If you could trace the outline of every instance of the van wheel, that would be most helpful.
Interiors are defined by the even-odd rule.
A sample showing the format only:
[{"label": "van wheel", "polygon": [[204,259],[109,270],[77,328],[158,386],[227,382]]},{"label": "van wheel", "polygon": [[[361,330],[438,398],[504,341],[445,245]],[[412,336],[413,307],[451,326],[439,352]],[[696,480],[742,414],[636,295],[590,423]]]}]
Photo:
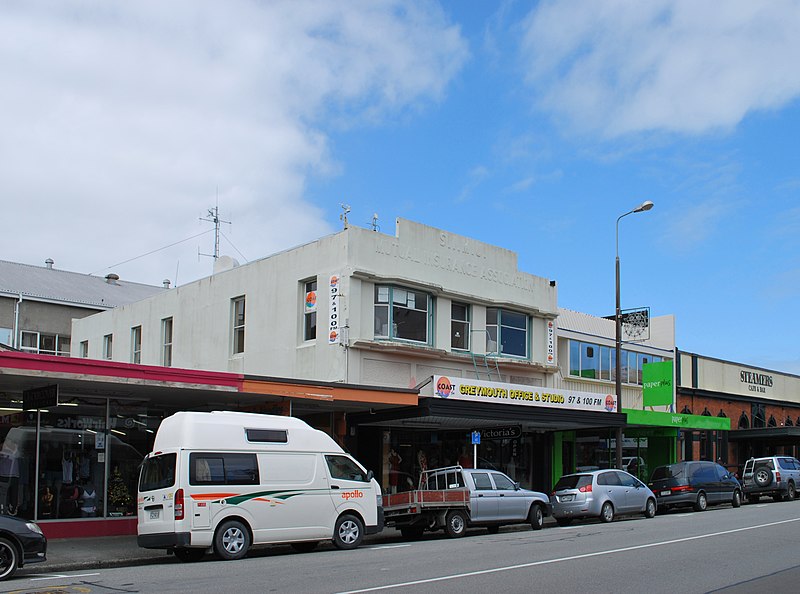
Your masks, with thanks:
[{"label": "van wheel", "polygon": [[465,534],[467,525],[467,518],[465,513],[460,510],[452,510],[447,513],[445,520],[445,531],[448,536],[452,538],[460,537]]},{"label": "van wheel", "polygon": [[657,508],[655,500],[649,498],[646,504],[644,514],[645,518],[651,519],[655,517]]},{"label": "van wheel", "polygon": [[334,544],[337,548],[347,550],[356,548],[361,544],[364,534],[364,529],[363,524],[360,519],[350,514],[346,514],[339,517],[336,523],[333,538]]},{"label": "van wheel", "polygon": [[173,553],[177,559],[182,562],[196,562],[201,560],[205,555],[205,549],[197,548],[176,548]]},{"label": "van wheel", "polygon": [[19,553],[13,543],[4,538],[0,538],[0,580],[6,580],[14,575],[18,566],[18,557]]},{"label": "van wheel", "polygon": [[794,482],[790,481],[789,480],[787,492],[787,497],[786,495],[787,500],[794,500],[796,497],[796,487]]},{"label": "van wheel", "polygon": [[543,512],[541,506],[536,504],[533,504],[530,509],[528,517],[529,522],[533,530],[541,530],[543,527]]},{"label": "van wheel", "polygon": [[608,523],[613,521],[614,517],[614,508],[610,501],[606,501],[603,505],[601,509],[600,518],[602,522]]},{"label": "van wheel", "polygon": [[299,553],[307,553],[311,552],[316,549],[318,545],[318,541],[311,541],[307,542],[303,542],[291,543],[292,548]]},{"label": "van wheel", "polygon": [[742,497],[741,493],[738,489],[734,491],[732,502],[732,507],[737,508],[741,506],[742,501]]},{"label": "van wheel", "polygon": [[235,560],[243,558],[248,552],[250,545],[250,535],[248,529],[240,522],[233,519],[222,524],[218,529],[215,536],[214,545],[214,550],[219,557],[225,560]]},{"label": "van wheel", "polygon": [[701,512],[706,510],[708,505],[707,498],[706,494],[704,492],[700,492],[695,503],[693,507],[695,511]]}]

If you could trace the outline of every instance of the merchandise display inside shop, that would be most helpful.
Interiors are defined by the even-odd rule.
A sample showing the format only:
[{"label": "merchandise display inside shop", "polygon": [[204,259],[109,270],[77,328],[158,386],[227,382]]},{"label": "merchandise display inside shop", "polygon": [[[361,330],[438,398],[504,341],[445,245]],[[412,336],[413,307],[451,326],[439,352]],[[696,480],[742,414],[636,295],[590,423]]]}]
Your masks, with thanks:
[{"label": "merchandise display inside shop", "polygon": [[[565,466],[564,473],[580,472],[611,468],[617,468],[616,453],[616,439],[613,431],[603,431],[598,433],[578,432],[574,444],[574,467],[571,467],[565,456],[564,462]],[[622,458],[621,468],[646,482],[649,478],[649,473],[652,469],[649,463],[648,437],[623,437]],[[569,448],[571,443],[565,442]]]},{"label": "merchandise display inside shop", "polygon": [[46,521],[63,519],[124,517],[136,515],[136,488],[139,464],[152,445],[155,431],[166,412],[149,410],[140,403],[119,402],[103,398],[73,398],[45,411],[22,411],[0,416],[0,512],[22,518]]}]

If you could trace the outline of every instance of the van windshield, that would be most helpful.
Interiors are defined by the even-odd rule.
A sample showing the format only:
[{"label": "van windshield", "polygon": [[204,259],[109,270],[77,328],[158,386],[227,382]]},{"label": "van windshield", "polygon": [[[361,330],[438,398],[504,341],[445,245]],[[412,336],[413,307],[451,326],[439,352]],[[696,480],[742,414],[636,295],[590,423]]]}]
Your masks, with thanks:
[{"label": "van windshield", "polygon": [[651,478],[652,481],[674,478],[679,478],[684,475],[685,465],[683,464],[674,464],[672,465],[667,465],[659,467],[655,469]]},{"label": "van windshield", "polygon": [[175,482],[175,470],[177,457],[175,453],[170,453],[157,456],[149,457],[143,462],[140,477],[139,491],[143,492],[172,487]]}]

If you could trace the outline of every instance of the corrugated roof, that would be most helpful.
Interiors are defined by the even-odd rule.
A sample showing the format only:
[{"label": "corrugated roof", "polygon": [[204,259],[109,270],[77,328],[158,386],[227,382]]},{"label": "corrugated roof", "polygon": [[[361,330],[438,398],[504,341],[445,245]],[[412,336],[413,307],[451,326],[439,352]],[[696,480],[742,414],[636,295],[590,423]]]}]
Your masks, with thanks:
[{"label": "corrugated roof", "polygon": [[117,280],[112,284],[102,277],[31,265],[0,260],[0,293],[16,295],[40,300],[81,305],[91,308],[107,309],[141,300],[159,293],[165,288],[122,280]]},{"label": "corrugated roof", "polygon": [[615,338],[616,329],[614,320],[594,316],[564,308],[559,308],[559,313],[557,321],[557,326],[562,329],[600,337]]}]

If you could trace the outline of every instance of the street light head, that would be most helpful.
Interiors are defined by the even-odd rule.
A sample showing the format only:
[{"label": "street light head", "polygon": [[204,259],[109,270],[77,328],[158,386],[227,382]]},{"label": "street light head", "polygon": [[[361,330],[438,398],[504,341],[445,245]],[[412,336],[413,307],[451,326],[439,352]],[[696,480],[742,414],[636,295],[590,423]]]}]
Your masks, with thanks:
[{"label": "street light head", "polygon": [[653,208],[654,204],[653,202],[648,200],[644,202],[633,210],[632,212],[636,213],[650,210]]}]

